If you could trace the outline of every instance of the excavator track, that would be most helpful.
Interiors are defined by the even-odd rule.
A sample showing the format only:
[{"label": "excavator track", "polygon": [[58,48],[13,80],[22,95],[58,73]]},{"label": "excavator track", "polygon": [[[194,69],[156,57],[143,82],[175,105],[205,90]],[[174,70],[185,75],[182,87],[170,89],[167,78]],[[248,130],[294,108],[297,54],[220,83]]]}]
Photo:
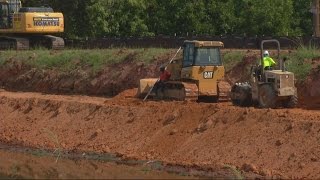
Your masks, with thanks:
[{"label": "excavator track", "polygon": [[59,37],[48,35],[41,35],[41,36],[21,37],[16,37],[4,36],[0,37],[0,49],[3,50],[9,50],[7,49],[16,50],[29,50],[31,45],[31,47],[45,47],[49,49],[57,50],[61,50],[64,49],[65,45],[64,39]]},{"label": "excavator track", "polygon": [[39,36],[34,36],[30,37],[30,43],[32,47],[45,47],[49,49],[57,50],[61,50],[64,49],[65,45],[64,39],[63,38],[50,35],[37,35]]},{"label": "excavator track", "polygon": [[51,42],[49,47],[51,48],[49,49],[58,50],[64,49],[65,45],[64,39],[63,38],[50,35],[45,35],[44,37],[49,39],[50,41]]},{"label": "excavator track", "polygon": [[27,38],[15,37],[9,37],[3,36],[1,37],[0,38],[0,49],[2,50],[6,50],[10,49],[15,50],[28,50],[29,48],[29,40]]},{"label": "excavator track", "polygon": [[230,98],[231,86],[227,81],[223,80],[221,81],[219,81],[218,84],[218,89],[219,99],[220,103],[222,101],[230,101]]}]

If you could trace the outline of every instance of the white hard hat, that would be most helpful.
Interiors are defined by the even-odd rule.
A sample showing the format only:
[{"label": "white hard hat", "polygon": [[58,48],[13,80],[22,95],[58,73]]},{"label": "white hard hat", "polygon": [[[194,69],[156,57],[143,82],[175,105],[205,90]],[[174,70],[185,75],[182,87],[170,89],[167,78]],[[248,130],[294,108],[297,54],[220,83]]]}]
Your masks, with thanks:
[{"label": "white hard hat", "polygon": [[266,50],[265,52],[264,50],[263,56],[269,56],[269,52]]}]

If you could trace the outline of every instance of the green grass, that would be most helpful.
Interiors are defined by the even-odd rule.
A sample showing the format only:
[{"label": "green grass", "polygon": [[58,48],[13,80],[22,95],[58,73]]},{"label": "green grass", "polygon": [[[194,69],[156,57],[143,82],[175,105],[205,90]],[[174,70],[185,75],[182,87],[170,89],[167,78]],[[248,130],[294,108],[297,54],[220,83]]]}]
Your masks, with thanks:
[{"label": "green grass", "polygon": [[153,62],[153,60],[154,60],[158,57],[167,53],[171,51],[167,49],[156,48],[152,48],[150,49],[136,49],[136,51],[138,54],[137,58],[141,61],[146,63],[149,64]]},{"label": "green grass", "polygon": [[126,60],[131,60],[143,62],[147,64],[151,63],[158,57],[171,51],[167,49],[158,48],[138,49],[117,49],[104,49],[82,50],[75,50],[53,51],[48,50],[44,49],[39,49],[27,51],[4,51],[0,52],[0,66],[4,65],[6,61],[11,60],[23,61],[25,63],[33,67],[41,69],[57,69],[61,71],[68,71],[73,70],[77,68],[81,68],[90,69],[95,73],[100,71],[106,65],[119,63]]},{"label": "green grass", "polygon": [[230,51],[225,53],[223,57],[223,61],[226,71],[228,71],[234,67],[237,63],[242,61],[245,55],[245,52],[243,51]]},{"label": "green grass", "polygon": [[[63,51],[52,51],[40,48],[35,50],[25,51],[0,51],[0,66],[4,66],[9,60],[21,61],[33,68],[44,69],[55,69],[66,72],[78,69],[90,70],[94,74],[103,69],[106,65],[119,63],[125,61],[131,61],[142,62],[146,64],[152,63],[160,57],[164,57],[169,53],[173,54],[176,49],[151,48],[129,49],[123,49],[119,48],[111,49],[92,49],[94,50],[67,49]],[[294,72],[298,81],[303,81],[308,75],[312,69],[311,60],[320,57],[320,52],[317,48],[309,46],[302,46],[289,55],[289,61],[286,62],[288,70]],[[245,51],[226,51],[223,56],[223,61],[227,72],[239,62],[241,62],[246,53]]]},{"label": "green grass", "polygon": [[293,72],[295,75],[298,81],[304,81],[309,74],[312,69],[312,67],[311,60],[315,58],[320,58],[320,50],[314,47],[308,46],[302,46],[299,48],[289,56],[289,60],[286,62],[287,68],[288,70]]}]

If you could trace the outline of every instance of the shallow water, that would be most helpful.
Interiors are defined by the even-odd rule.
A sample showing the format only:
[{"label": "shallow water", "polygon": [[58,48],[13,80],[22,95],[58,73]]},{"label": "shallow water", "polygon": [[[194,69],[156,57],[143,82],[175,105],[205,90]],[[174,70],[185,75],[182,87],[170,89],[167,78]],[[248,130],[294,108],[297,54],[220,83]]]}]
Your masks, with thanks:
[{"label": "shallow water", "polygon": [[105,156],[101,159],[97,156],[87,155],[83,154],[83,158],[76,157],[70,158],[66,158],[65,155],[61,155],[56,152],[52,152],[50,153],[45,151],[33,150],[21,148],[15,148],[0,146],[0,179],[5,179],[10,178],[14,179],[19,178],[24,178],[28,179],[32,178],[41,179],[97,179],[168,179],[180,179],[193,178],[185,174],[169,173],[165,171],[156,170],[147,163],[137,162],[135,163],[131,162],[132,165],[120,164],[116,157],[109,156]]}]

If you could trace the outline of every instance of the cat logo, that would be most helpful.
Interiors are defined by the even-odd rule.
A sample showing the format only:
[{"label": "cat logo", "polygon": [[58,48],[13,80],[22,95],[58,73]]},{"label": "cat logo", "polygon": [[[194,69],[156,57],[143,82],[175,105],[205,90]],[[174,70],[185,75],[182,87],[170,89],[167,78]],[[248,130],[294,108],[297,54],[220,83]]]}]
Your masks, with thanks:
[{"label": "cat logo", "polygon": [[206,79],[213,79],[213,72],[204,72],[203,74],[203,78]]}]

